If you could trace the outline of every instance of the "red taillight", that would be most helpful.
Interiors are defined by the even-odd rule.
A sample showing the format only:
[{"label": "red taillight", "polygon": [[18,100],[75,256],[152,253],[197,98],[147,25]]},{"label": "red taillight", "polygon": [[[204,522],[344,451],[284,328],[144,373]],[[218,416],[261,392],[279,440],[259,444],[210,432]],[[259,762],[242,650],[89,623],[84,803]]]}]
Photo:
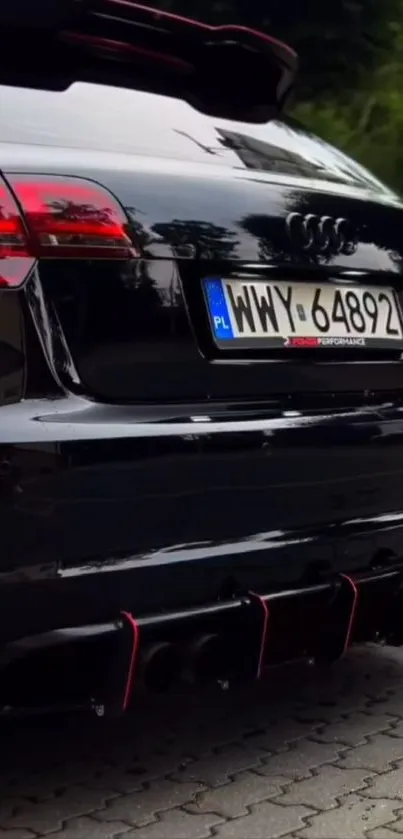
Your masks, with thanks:
[{"label": "red taillight", "polygon": [[21,284],[28,275],[35,261],[29,253],[29,248],[25,230],[17,204],[6,185],[0,181],[0,287],[17,286]]},{"label": "red taillight", "polygon": [[17,255],[28,256],[28,247],[24,228],[18,207],[13,197],[5,185],[0,183],[0,257],[3,258]]},{"label": "red taillight", "polygon": [[110,193],[99,185],[80,178],[71,178],[60,176],[41,176],[9,175],[8,181],[22,209],[28,230],[29,238],[38,257],[97,258],[129,259],[138,255],[128,233],[128,221],[122,208]]},{"label": "red taillight", "polygon": [[122,259],[126,260],[139,256],[129,234],[127,217],[117,200],[103,187],[81,178],[58,176],[7,175],[8,185],[0,180],[0,286],[16,286],[22,283],[36,258]]}]

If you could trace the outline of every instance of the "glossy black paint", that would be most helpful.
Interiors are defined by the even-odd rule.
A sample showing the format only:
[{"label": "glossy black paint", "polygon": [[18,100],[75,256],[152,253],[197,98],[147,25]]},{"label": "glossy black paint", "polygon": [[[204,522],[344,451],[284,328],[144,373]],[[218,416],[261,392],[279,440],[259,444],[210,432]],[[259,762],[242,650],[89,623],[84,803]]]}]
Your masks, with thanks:
[{"label": "glossy black paint", "polygon": [[353,642],[376,640],[397,645],[402,644],[402,567],[400,563],[384,570],[380,564],[375,570],[351,576],[342,573],[329,581],[272,591],[268,594],[252,592],[233,594],[231,598],[171,611],[164,610],[138,618],[124,610],[114,622],[69,627],[20,638],[5,644],[1,650],[1,665],[5,674],[0,691],[0,715],[22,715],[72,709],[90,709],[99,716],[119,714],[131,709],[135,694],[228,685],[235,681],[259,679],[267,668],[281,662],[304,658],[319,665],[328,665],[343,656]]},{"label": "glossy black paint", "polygon": [[[16,172],[81,175],[107,187],[125,207],[142,258],[126,262],[47,260],[36,265],[22,290],[0,292],[0,643],[62,628],[115,621],[124,609],[141,618],[165,610],[199,608],[240,591],[266,592],[335,580],[338,574],[363,572],[399,560],[402,554],[403,516],[403,371],[400,356],[339,354],[320,357],[242,351],[230,359],[213,346],[201,290],[201,279],[210,275],[339,279],[384,284],[402,292],[402,209],[398,198],[354,164],[287,122],[267,127],[267,140],[257,139],[252,128],[221,127],[162,102],[171,119],[158,139],[151,133],[149,157],[113,123],[101,133],[102,116],[97,111],[90,144],[85,117],[86,93],[80,107],[83,121],[70,140],[61,138],[77,102],[67,99],[54,122],[51,109],[38,110],[44,124],[21,123],[24,101],[6,91],[10,116],[0,148],[0,168],[6,178]],[[349,218],[359,232],[356,253],[308,256],[291,247],[283,222],[290,211]]]}]

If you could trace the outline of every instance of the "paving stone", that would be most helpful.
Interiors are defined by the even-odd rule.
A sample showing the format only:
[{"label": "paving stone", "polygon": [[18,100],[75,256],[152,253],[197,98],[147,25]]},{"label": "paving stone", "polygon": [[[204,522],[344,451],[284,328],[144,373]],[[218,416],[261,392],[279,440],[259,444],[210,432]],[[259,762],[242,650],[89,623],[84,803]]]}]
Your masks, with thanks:
[{"label": "paving stone", "polygon": [[[96,788],[98,784],[99,775],[109,774],[105,768],[102,773],[99,768],[99,763],[89,761],[85,763],[77,762],[77,763],[62,765],[51,768],[47,767],[41,771],[30,773],[15,780],[12,786],[8,786],[9,792],[17,788],[20,795],[26,798],[44,800],[53,798],[55,790],[61,791],[78,784]],[[105,782],[99,784],[99,788],[113,794],[114,786]],[[125,770],[121,768],[117,774],[122,782]],[[115,780],[114,770],[110,770],[110,781]],[[141,787],[141,782],[137,777],[136,787]],[[4,792],[7,788],[2,786]]]},{"label": "paving stone", "polygon": [[301,839],[335,839],[335,837],[343,837],[343,839],[364,839],[368,831],[396,821],[395,810],[400,806],[400,802],[383,800],[378,802],[373,802],[355,794],[346,796],[339,807],[313,816],[306,828],[297,832]]},{"label": "paving stone", "polygon": [[219,786],[217,785],[228,783],[230,777],[242,771],[257,767],[261,762],[261,752],[259,747],[254,740],[252,748],[249,739],[246,747],[237,744],[222,748],[218,751],[205,756],[187,766],[180,775],[180,780],[196,782],[210,786]]},{"label": "paving stone", "polygon": [[256,806],[252,806],[251,811],[247,816],[226,822],[215,829],[215,835],[221,839],[269,839],[276,839],[289,833],[297,831],[308,816],[313,815],[313,811],[304,806],[284,807],[271,802],[266,802]]},{"label": "paving stone", "polygon": [[389,696],[375,705],[371,705],[372,713],[376,714],[377,713],[386,714],[393,718],[397,718],[398,720],[403,717],[403,698],[400,693],[396,693]]},{"label": "paving stone", "polygon": [[347,718],[326,726],[323,732],[315,736],[320,740],[327,742],[340,742],[352,746],[358,745],[365,742],[366,738],[370,736],[390,729],[393,722],[393,717],[383,713],[367,714],[360,712],[349,716]]},{"label": "paving stone", "polygon": [[0,823],[2,827],[11,830],[23,828],[31,830],[41,834],[59,830],[65,820],[89,814],[91,812],[105,807],[108,795],[104,792],[89,789],[83,786],[70,787],[62,794],[41,802],[32,802],[18,806],[14,809],[14,813],[7,818],[3,818],[0,811]]},{"label": "paving stone", "polygon": [[321,810],[325,810],[336,806],[338,797],[366,787],[370,773],[366,770],[353,769],[349,770],[343,770],[333,766],[324,766],[318,774],[308,779],[297,782],[288,787],[281,798],[281,804],[301,804]]},{"label": "paving stone", "polygon": [[378,772],[384,772],[391,769],[391,763],[398,761],[403,759],[403,741],[396,738],[390,737],[389,734],[378,734],[370,738],[369,742],[349,750],[340,756],[339,764],[341,768],[366,768]]},{"label": "paving stone", "polygon": [[[399,720],[395,725],[393,725],[389,732],[391,737],[399,738],[403,738],[403,720]],[[403,701],[401,711],[403,717]]]},{"label": "paving stone", "polygon": [[105,821],[123,821],[129,824],[143,824],[156,819],[156,814],[162,811],[172,809],[191,802],[197,793],[202,791],[202,786],[195,783],[180,783],[165,779],[151,783],[148,788],[126,795],[119,796],[109,803],[108,807],[96,815],[99,819]]},{"label": "paving stone", "polygon": [[[50,834],[50,839],[116,839],[121,836],[127,836],[127,832],[132,830],[130,827],[122,822],[101,823],[94,818],[88,817],[81,817],[83,818],[69,820],[64,824],[63,829],[54,833]],[[14,834],[7,836],[7,839],[14,839]]]},{"label": "paving stone", "polygon": [[314,703],[298,712],[298,719],[306,723],[314,723],[317,730],[325,725],[333,724],[342,716],[351,716],[357,713],[367,710],[367,702],[360,691],[353,702],[350,697],[334,698],[330,701],[326,702]]},{"label": "paving stone", "polygon": [[4,795],[4,792],[0,797],[0,826],[4,825],[7,822],[11,819],[16,811],[21,808],[25,807],[30,804],[25,797],[9,797]]},{"label": "paving stone", "polygon": [[384,774],[373,777],[364,794],[372,798],[381,798],[398,799],[403,802],[403,764],[398,769],[394,769]]},{"label": "paving stone", "polygon": [[365,835],[365,839],[397,839],[397,834],[395,831],[395,823],[393,823],[393,829],[386,827],[380,827],[370,831]]},{"label": "paving stone", "polygon": [[329,763],[333,763],[337,761],[343,753],[344,746],[317,742],[308,740],[300,740],[288,750],[265,759],[264,764],[256,769],[257,772],[274,777],[283,776],[297,780],[301,779],[309,775],[312,770]]},{"label": "paving stone", "polygon": [[203,792],[197,796],[196,802],[188,808],[194,813],[203,812],[214,812],[226,818],[235,818],[243,815],[247,815],[248,809],[251,805],[281,794],[283,785],[291,783],[290,779],[269,779],[251,772],[238,774],[235,779],[227,785]]},{"label": "paving stone", "polygon": [[[248,709],[242,706],[236,714],[236,708],[228,708],[224,717],[222,713],[214,714],[214,710],[207,708],[200,707],[199,716],[196,721],[190,716],[188,723],[183,717],[179,724],[172,729],[172,722],[168,719],[166,724],[169,735],[163,748],[172,756],[176,754],[178,760],[191,758],[213,749],[224,747],[237,741],[245,735],[248,731],[254,727],[253,712],[251,715],[252,719],[248,720]],[[144,757],[148,757],[149,753],[146,742],[143,748]],[[185,707],[183,714],[188,716],[189,712]],[[242,718],[242,729],[240,730],[239,722]],[[175,714],[179,714],[178,709]]]},{"label": "paving stone", "polygon": [[[393,823],[393,830],[399,835],[403,834],[403,811],[401,808],[399,811],[399,816],[396,822]],[[401,802],[399,802],[399,806],[401,807]],[[395,838],[396,839],[396,835]]]},{"label": "paving stone", "polygon": [[157,839],[210,839],[216,834],[223,839],[265,839],[291,835],[296,839],[314,839],[316,830],[322,839],[337,836],[349,839],[354,827],[354,839],[395,839],[403,834],[403,650],[365,648],[354,650],[329,673],[290,667],[272,674],[260,689],[243,689],[212,697],[150,699],[129,718],[116,723],[69,722],[37,721],[14,727],[10,721],[1,725],[0,812],[0,839]]},{"label": "paving stone", "polygon": [[91,778],[86,781],[91,788],[113,790],[118,793],[127,794],[142,789],[144,784],[171,775],[181,775],[187,766],[194,762],[189,758],[185,759],[169,753],[167,754],[146,756],[143,761],[135,763],[129,767],[116,766],[98,769]]},{"label": "paving stone", "polygon": [[274,725],[267,726],[264,730],[252,732],[245,738],[250,745],[262,752],[266,751],[273,753],[285,748],[289,744],[308,737],[312,735],[316,737],[316,733],[321,724],[320,719],[305,721],[297,719],[279,718]]},{"label": "paving stone", "polygon": [[150,825],[124,834],[124,839],[190,839],[206,839],[212,835],[212,827],[216,829],[221,822],[220,818],[213,814],[199,815],[192,815],[180,810],[175,809],[162,814],[159,820]]}]

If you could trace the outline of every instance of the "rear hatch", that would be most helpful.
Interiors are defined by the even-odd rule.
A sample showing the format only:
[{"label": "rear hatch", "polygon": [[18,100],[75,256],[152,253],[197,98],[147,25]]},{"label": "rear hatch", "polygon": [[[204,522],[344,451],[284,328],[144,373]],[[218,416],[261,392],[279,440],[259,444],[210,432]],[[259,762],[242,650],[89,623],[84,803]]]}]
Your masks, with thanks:
[{"label": "rear hatch", "polygon": [[32,36],[9,19],[10,36],[0,67],[0,188],[1,284],[23,295],[53,375],[65,389],[109,402],[173,402],[265,399],[280,394],[391,392],[401,388],[403,336],[400,307],[402,207],[398,198],[359,166],[280,114],[297,68],[294,52],[276,41],[232,26],[217,30],[117,0],[63,5],[57,20],[48,13],[35,40],[36,61],[15,65],[14,39],[25,39],[28,52],[33,50]]}]

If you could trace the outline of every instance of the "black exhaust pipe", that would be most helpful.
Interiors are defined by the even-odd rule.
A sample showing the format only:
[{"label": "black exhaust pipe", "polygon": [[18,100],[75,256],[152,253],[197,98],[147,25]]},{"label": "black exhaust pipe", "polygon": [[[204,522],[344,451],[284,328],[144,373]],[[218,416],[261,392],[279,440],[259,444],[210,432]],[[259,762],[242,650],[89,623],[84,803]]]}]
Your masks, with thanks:
[{"label": "black exhaust pipe", "polygon": [[153,693],[162,693],[167,692],[179,683],[183,667],[183,660],[178,646],[170,642],[160,641],[145,647],[140,659],[139,666],[139,685],[144,692]]},{"label": "black exhaust pipe", "polygon": [[227,659],[228,651],[228,646],[223,637],[213,633],[198,636],[188,646],[186,651],[184,677],[189,683],[201,686],[206,686],[215,682],[228,678],[228,663]]}]

